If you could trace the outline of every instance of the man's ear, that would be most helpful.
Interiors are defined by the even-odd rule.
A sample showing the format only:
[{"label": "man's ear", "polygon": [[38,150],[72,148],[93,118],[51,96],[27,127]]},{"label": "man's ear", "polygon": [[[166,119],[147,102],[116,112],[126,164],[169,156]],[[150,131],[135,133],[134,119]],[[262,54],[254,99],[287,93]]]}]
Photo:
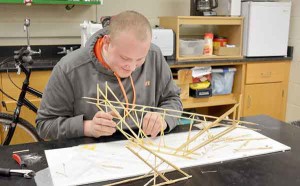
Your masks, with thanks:
[{"label": "man's ear", "polygon": [[109,46],[111,43],[111,39],[109,35],[104,35],[103,38],[103,48],[106,52],[107,51]]}]

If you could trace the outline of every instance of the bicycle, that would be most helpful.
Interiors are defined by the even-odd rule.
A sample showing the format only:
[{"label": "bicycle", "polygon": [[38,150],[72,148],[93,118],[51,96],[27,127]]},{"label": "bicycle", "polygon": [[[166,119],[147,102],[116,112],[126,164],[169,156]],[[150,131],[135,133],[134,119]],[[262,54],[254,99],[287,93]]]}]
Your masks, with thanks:
[{"label": "bicycle", "polygon": [[[21,72],[25,73],[25,78],[22,85],[21,91],[17,101],[6,93],[0,88],[1,93],[11,99],[15,100],[17,104],[13,114],[0,113],[0,129],[2,126],[2,136],[5,137],[4,142],[0,145],[9,145],[14,135],[16,129],[24,131],[34,142],[43,141],[38,134],[34,126],[24,119],[23,120],[20,116],[22,105],[27,107],[34,112],[37,113],[38,108],[34,105],[25,97],[27,93],[29,93],[39,98],[42,98],[42,93],[35,89],[30,87],[29,84],[31,72],[30,68],[25,67],[25,63],[31,65],[33,62],[32,57],[33,53],[30,49],[28,46],[27,49],[23,48],[18,51],[13,52],[15,53],[14,59],[15,63],[18,70],[18,74]],[[7,58],[0,63],[0,67],[5,64],[12,61],[11,57]]]}]

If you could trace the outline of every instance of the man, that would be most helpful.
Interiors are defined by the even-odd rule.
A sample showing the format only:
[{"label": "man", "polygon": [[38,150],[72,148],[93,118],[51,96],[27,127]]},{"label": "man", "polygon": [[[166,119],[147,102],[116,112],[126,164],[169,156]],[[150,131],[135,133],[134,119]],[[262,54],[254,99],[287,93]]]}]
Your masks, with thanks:
[{"label": "man", "polygon": [[[180,89],[173,83],[172,74],[169,67],[157,46],[151,44],[152,33],[151,27],[147,19],[142,15],[134,11],[125,11],[113,17],[108,27],[101,30],[94,34],[87,42],[85,47],[72,52],[62,58],[54,68],[52,74],[46,87],[36,120],[38,132],[42,138],[51,139],[69,138],[83,136],[97,137],[112,135],[116,130],[116,123],[112,117],[117,113],[99,111],[95,105],[88,104],[82,97],[91,97],[96,98],[97,93],[96,86],[98,83],[102,89],[104,89],[106,81],[119,99],[130,109],[132,104],[144,105],[169,109],[182,110],[182,104],[179,97]],[[144,115],[143,120],[142,128],[145,134],[155,137],[162,129],[170,131],[176,126],[176,119],[169,117],[165,117],[165,122],[159,113],[155,112],[150,112]],[[108,99],[112,100],[114,99],[111,95]]]}]

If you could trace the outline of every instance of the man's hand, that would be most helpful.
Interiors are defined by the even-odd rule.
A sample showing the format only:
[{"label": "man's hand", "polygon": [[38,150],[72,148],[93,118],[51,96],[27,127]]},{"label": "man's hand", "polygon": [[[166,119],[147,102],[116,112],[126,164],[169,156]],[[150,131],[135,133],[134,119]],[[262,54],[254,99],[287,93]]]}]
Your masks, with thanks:
[{"label": "man's hand", "polygon": [[116,123],[112,120],[114,115],[112,112],[106,113],[102,111],[98,111],[93,118],[93,120],[88,120],[84,121],[84,134],[85,136],[94,137],[99,138],[97,137],[104,136],[109,136],[116,132]]},{"label": "man's hand", "polygon": [[167,125],[166,123],[159,113],[153,112],[148,112],[144,117],[143,121],[142,128],[146,135],[151,135],[151,137],[156,137],[159,132],[161,132],[162,128],[164,131],[167,127]]}]

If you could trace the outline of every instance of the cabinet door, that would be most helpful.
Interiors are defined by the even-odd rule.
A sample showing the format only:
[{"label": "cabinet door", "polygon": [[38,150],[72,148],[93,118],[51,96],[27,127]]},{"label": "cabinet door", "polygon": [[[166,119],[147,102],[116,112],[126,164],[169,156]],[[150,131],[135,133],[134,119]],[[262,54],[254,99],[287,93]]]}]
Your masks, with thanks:
[{"label": "cabinet door", "polygon": [[260,84],[246,85],[245,87],[244,108],[244,116],[256,115],[263,114],[282,120],[283,119],[283,115],[282,111],[283,107],[283,94],[282,83],[267,83],[265,84]]}]

